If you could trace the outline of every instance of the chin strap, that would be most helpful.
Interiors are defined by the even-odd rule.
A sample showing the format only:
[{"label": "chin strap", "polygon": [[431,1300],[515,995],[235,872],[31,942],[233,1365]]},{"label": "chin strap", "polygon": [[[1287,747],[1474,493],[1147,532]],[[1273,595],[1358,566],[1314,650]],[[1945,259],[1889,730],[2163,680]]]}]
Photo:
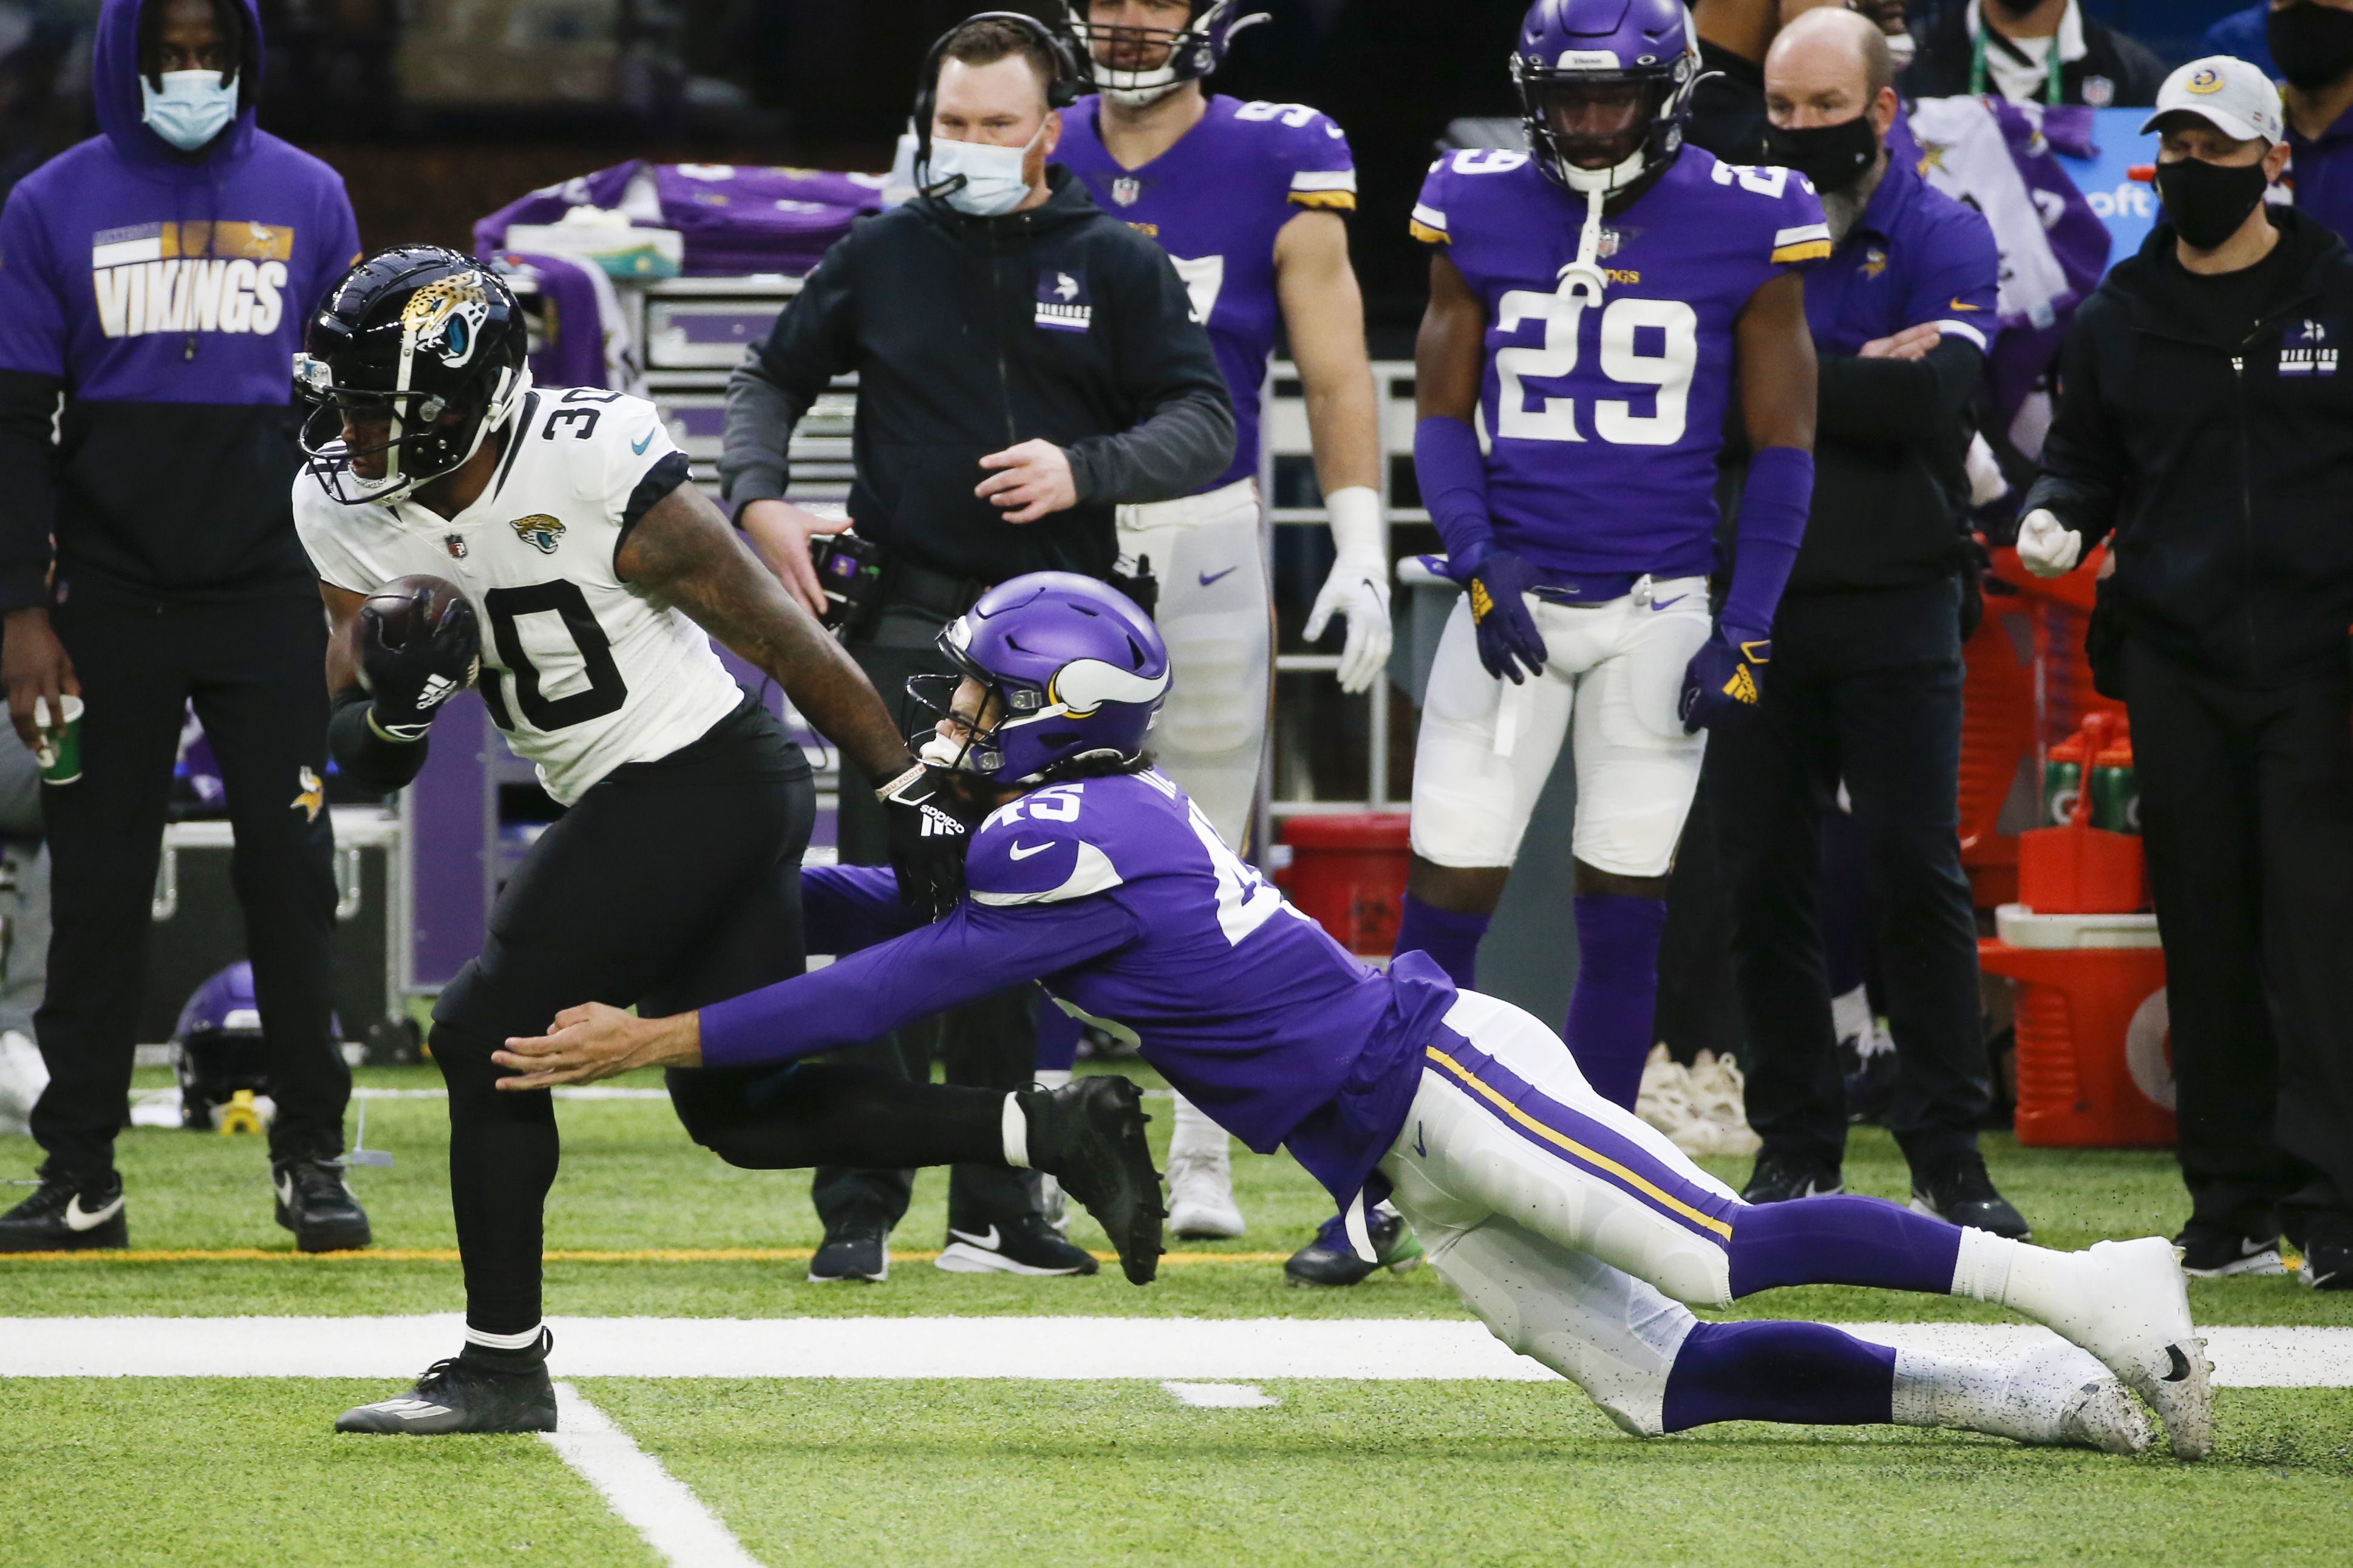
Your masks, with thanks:
[{"label": "chin strap", "polygon": [[1565,298],[1581,298],[1585,304],[1598,309],[1601,303],[1608,279],[1598,262],[1604,207],[1609,192],[1599,185],[1588,192],[1588,211],[1580,234],[1577,258],[1562,269],[1559,293]]}]

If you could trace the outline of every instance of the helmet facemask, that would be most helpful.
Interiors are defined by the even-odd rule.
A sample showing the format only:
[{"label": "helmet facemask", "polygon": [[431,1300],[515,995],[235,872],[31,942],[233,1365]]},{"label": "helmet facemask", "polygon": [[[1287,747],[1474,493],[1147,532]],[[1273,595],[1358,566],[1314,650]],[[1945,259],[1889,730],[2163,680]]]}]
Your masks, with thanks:
[{"label": "helmet facemask", "polygon": [[1251,24],[1271,19],[1264,12],[1232,20],[1230,14],[1238,0],[1191,0],[1187,26],[1178,29],[1118,25],[1096,25],[1088,20],[1089,0],[1064,0],[1066,27],[1077,44],[1076,51],[1086,82],[1109,100],[1129,108],[1142,108],[1163,100],[1187,81],[1204,78],[1215,72],[1233,35]]},{"label": "helmet facemask", "polygon": [[1683,111],[1697,73],[1689,56],[1677,54],[1665,65],[1636,70],[1584,70],[1540,65],[1515,52],[1510,68],[1523,108],[1523,123],[1532,154],[1549,179],[1577,194],[1624,192],[1672,160],[1682,145]]}]

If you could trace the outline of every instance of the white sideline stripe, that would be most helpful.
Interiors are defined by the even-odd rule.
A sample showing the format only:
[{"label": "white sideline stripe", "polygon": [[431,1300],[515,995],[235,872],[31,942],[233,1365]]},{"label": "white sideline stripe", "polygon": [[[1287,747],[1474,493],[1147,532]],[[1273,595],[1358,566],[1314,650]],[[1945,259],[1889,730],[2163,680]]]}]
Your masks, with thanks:
[{"label": "white sideline stripe", "polygon": [[[1222,1382],[1303,1379],[1552,1381],[1555,1373],[1508,1350],[1476,1322],[1437,1320],[1215,1320],[1080,1317],[769,1318],[765,1319],[552,1318],[554,1370],[568,1377],[1137,1379]],[[409,1378],[461,1342],[462,1319],[454,1314],[371,1318],[0,1318],[0,1376],[266,1376]],[[2205,1331],[2221,1386],[2353,1387],[2353,1327],[2221,1328]],[[2004,1355],[2042,1341],[2048,1331],[2026,1325],[1848,1323],[1845,1331],[1883,1344],[1980,1355]]]},{"label": "white sideline stripe", "polygon": [[604,1498],[610,1508],[668,1562],[687,1568],[762,1568],[701,1500],[567,1383],[555,1383],[559,1430],[539,1436]]},{"label": "white sideline stripe", "polygon": [[1282,1402],[1250,1384],[1200,1383],[1164,1381],[1160,1386],[1181,1404],[1197,1408],[1262,1408],[1278,1406]]}]

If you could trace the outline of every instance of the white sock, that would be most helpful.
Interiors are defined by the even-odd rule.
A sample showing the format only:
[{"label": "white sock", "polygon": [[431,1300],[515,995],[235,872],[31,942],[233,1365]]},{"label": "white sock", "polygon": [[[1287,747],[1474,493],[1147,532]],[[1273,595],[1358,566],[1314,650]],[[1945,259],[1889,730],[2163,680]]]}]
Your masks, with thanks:
[{"label": "white sock", "polygon": [[1170,1148],[1171,1162],[1188,1156],[1223,1161],[1228,1155],[1228,1134],[1223,1128],[1180,1094],[1176,1096],[1174,1122]]},{"label": "white sock", "polygon": [[1031,1164],[1028,1143],[1026,1117],[1018,1103],[1017,1094],[1008,1091],[1004,1100],[1001,1123],[1005,1159],[1008,1165],[1017,1169],[1029,1169]]},{"label": "white sock", "polygon": [[1895,1355],[1891,1418],[1894,1424],[1912,1426],[1982,1429],[1982,1422],[1998,1403],[2009,1373],[2006,1366],[1926,1352],[1897,1349]]},{"label": "white sock", "polygon": [[1033,1081],[1038,1089],[1051,1090],[1065,1087],[1072,1081],[1073,1073],[1071,1068],[1058,1069],[1037,1069],[1033,1076]]},{"label": "white sock", "polygon": [[463,1331],[466,1342],[488,1349],[509,1351],[522,1351],[535,1348],[543,1331],[543,1322],[523,1331],[512,1334],[494,1334],[468,1326]]},{"label": "white sock", "polygon": [[2003,1238],[1979,1229],[1963,1229],[1950,1293],[2002,1305],[2046,1324],[2071,1310],[2082,1295],[2078,1256]]}]

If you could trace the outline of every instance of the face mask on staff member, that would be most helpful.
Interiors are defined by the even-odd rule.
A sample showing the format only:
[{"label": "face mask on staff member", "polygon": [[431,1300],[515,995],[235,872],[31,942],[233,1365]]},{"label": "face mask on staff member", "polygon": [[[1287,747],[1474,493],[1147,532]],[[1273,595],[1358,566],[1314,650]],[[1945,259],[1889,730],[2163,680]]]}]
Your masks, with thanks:
[{"label": "face mask on staff member", "polygon": [[997,216],[1035,206],[1047,199],[1046,164],[1060,139],[1060,116],[1048,107],[1044,87],[1030,61],[1017,53],[980,66],[950,58],[942,63],[930,132],[930,154],[922,176],[923,190],[971,216]]},{"label": "face mask on staff member", "polygon": [[2257,68],[2233,58],[2218,56],[2190,62],[2168,78],[2143,131],[2155,130],[2161,138],[2155,184],[2179,242],[2181,265],[2196,273],[2235,271],[2261,260],[2275,242],[2275,232],[2260,212],[2268,186],[2280,176],[2288,160],[2278,91]]}]

